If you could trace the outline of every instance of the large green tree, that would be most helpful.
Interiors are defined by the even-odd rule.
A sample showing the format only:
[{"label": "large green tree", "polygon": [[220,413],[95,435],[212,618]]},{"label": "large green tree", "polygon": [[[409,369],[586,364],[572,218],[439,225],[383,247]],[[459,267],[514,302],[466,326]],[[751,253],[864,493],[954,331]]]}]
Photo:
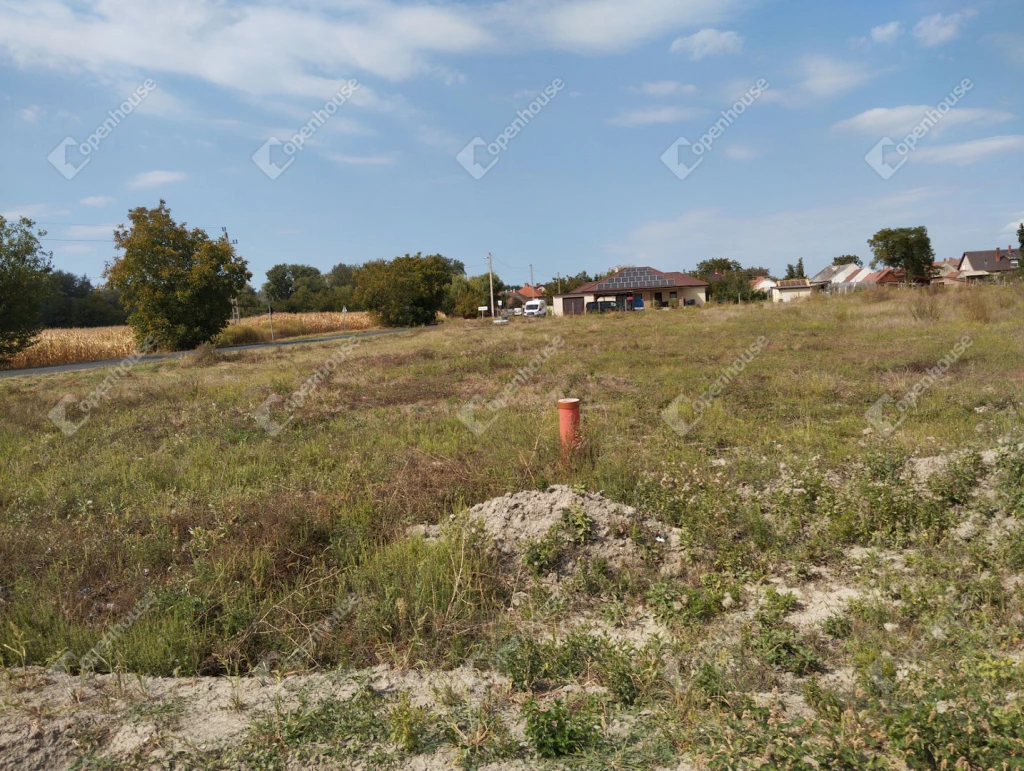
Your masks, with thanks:
[{"label": "large green tree", "polygon": [[802,257],[797,260],[796,265],[787,264],[784,279],[789,279],[806,278],[804,263]]},{"label": "large green tree", "polygon": [[326,288],[326,283],[318,268],[306,265],[281,263],[273,266],[266,272],[267,280],[264,284],[262,290],[267,300],[271,302],[279,302],[290,299],[292,295],[304,287],[309,291],[315,292]]},{"label": "large green tree", "polygon": [[35,222],[24,217],[13,223],[0,215],[0,361],[5,361],[29,345],[43,326],[41,311],[43,301],[47,294],[51,255],[43,251],[39,239],[46,235],[44,230],[35,231]]},{"label": "large green tree", "polygon": [[424,325],[434,323],[443,303],[455,269],[462,265],[439,255],[423,256],[419,254],[394,258],[390,261],[380,260],[365,263],[354,276],[356,286],[355,299],[373,314],[383,325],[394,327]]},{"label": "large green tree", "polygon": [[726,258],[711,258],[702,261],[697,264],[694,273],[695,277],[705,280],[714,273],[727,274],[733,272],[737,272],[743,270],[742,266],[738,261]]},{"label": "large green tree", "polygon": [[160,347],[172,350],[190,349],[210,340],[226,326],[232,312],[231,299],[242,293],[251,277],[245,260],[236,254],[234,248],[225,235],[213,241],[205,231],[174,222],[164,200],[155,209],[139,207],[129,212],[130,227],[120,226],[114,232],[115,246],[121,251],[107,267],[105,273],[109,287],[122,291],[122,301],[129,314],[128,321],[140,345],[147,340]]},{"label": "large green tree", "polygon": [[874,255],[872,262],[873,268],[881,264],[894,269],[903,271],[907,282],[933,277],[935,271],[934,267],[935,255],[926,226],[909,228],[882,229],[867,241]]},{"label": "large green tree", "polygon": [[861,267],[863,264],[861,258],[856,255],[842,255],[834,259],[832,263],[833,265],[840,266],[854,264]]}]

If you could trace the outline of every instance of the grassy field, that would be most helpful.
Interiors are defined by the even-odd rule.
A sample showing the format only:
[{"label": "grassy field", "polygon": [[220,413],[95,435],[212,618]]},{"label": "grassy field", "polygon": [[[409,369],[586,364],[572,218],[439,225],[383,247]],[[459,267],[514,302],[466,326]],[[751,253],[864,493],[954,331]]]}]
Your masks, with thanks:
[{"label": "grassy field", "polygon": [[[462,321],[342,347],[333,343],[139,365],[110,387],[79,428],[67,436],[46,417],[67,393],[84,400],[109,374],[104,370],[0,381],[0,656],[5,667],[51,664],[69,650],[70,670],[92,648],[94,669],[161,675],[246,675],[274,652],[303,651],[270,669],[353,670],[380,664],[435,671],[467,664],[509,678],[502,703],[518,720],[512,739],[496,710],[462,714],[455,695],[435,711],[367,692],[273,714],[251,729],[241,751],[283,762],[303,747],[341,742],[346,753],[401,768],[411,754],[456,746],[460,764],[566,754],[578,768],[675,768],[680,755],[712,769],[769,768],[997,768],[1024,755],[1024,642],[1024,450],[1024,297],[1016,286],[945,293],[881,292],[781,306],[730,307],[514,322],[505,328]],[[464,509],[497,496],[557,484],[594,492],[643,512],[622,524],[641,557],[627,570],[587,554],[590,526],[579,512],[513,560],[495,550]],[[583,399],[583,441],[570,462],[561,462],[555,396]],[[192,757],[191,764],[229,768],[241,756],[221,752]],[[500,410],[470,409],[519,382]],[[574,628],[577,619],[597,619],[610,636]],[[896,405],[921,382],[921,396],[902,416]],[[642,619],[659,634],[622,637]],[[669,567],[662,545],[669,533],[679,558]],[[824,594],[829,612],[811,618]]]},{"label": "grassy field", "polygon": [[[14,357],[0,368],[11,369],[40,367],[130,357],[136,350],[136,344],[129,326],[57,329],[44,330],[34,344]],[[219,348],[346,330],[357,331],[375,327],[367,312],[350,312],[345,319],[341,313],[278,313],[274,314],[273,335],[269,317],[265,315],[242,318],[240,322],[230,324],[214,341]]]}]

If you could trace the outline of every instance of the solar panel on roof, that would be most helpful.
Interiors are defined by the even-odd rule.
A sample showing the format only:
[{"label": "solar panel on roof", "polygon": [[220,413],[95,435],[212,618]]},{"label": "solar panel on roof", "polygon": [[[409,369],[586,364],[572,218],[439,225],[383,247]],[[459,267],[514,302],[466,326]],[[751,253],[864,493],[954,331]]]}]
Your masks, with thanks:
[{"label": "solar panel on roof", "polygon": [[628,289],[642,287],[669,287],[675,285],[673,281],[662,276],[647,268],[626,268],[596,286],[597,290],[620,289]]}]

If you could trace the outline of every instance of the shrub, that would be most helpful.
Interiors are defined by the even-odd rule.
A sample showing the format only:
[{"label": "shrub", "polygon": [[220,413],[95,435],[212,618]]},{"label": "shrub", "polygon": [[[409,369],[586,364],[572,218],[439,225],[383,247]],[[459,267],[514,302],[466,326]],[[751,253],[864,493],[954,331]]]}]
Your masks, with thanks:
[{"label": "shrub", "polygon": [[515,636],[506,641],[497,654],[496,661],[498,671],[510,679],[514,687],[523,690],[530,690],[545,671],[546,667],[540,648],[533,638],[528,636]]},{"label": "shrub", "polygon": [[567,704],[560,699],[556,699],[549,709],[542,709],[534,699],[530,698],[523,706],[522,713],[526,723],[525,734],[531,746],[541,758],[556,758],[576,753],[596,743],[600,735],[598,726],[592,705],[588,702],[580,701],[573,705]]},{"label": "shrub", "polygon": [[548,531],[544,538],[528,542],[523,555],[523,563],[534,575],[541,576],[556,568],[561,558],[563,550],[563,540],[557,524]]},{"label": "shrub", "polygon": [[29,345],[42,328],[41,307],[48,288],[47,277],[50,271],[50,256],[43,251],[38,239],[45,235],[45,231],[33,232],[34,222],[23,216],[15,225],[0,215],[0,362],[5,361]]},{"label": "shrub", "polygon": [[412,704],[407,693],[403,692],[395,706],[389,711],[387,721],[390,728],[390,740],[405,752],[412,754],[422,750],[431,724],[430,714],[427,709]]},{"label": "shrub", "polygon": [[929,487],[932,493],[948,504],[955,505],[966,504],[979,481],[983,467],[980,455],[975,451],[966,456],[950,461],[943,470],[932,475],[929,479]]},{"label": "shrub", "polygon": [[562,522],[573,541],[580,545],[584,545],[593,538],[594,522],[588,513],[577,503],[562,511]]},{"label": "shrub", "polygon": [[162,199],[156,209],[137,208],[129,212],[130,228],[118,228],[114,233],[115,246],[124,253],[116,256],[105,272],[109,288],[122,291],[122,303],[129,313],[128,321],[140,346],[146,342],[171,350],[190,349],[210,340],[226,326],[232,312],[231,299],[242,291],[251,277],[244,259],[238,256],[225,235],[215,242],[201,229],[189,230],[172,219],[165,203]]},{"label": "shrub", "polygon": [[390,261],[379,260],[366,263],[355,273],[354,280],[356,286],[355,299],[385,326],[393,327],[416,326],[434,323],[444,301],[446,291],[451,282],[454,268],[453,263],[440,255],[424,256],[417,254],[398,257]]},{"label": "shrub", "polygon": [[914,769],[956,768],[985,769],[1019,769],[1024,767],[1024,711],[1019,697],[1004,704],[997,697],[981,695],[972,684],[928,680],[916,683],[902,694],[905,703],[887,720],[888,734],[895,748],[903,754],[908,767]]}]

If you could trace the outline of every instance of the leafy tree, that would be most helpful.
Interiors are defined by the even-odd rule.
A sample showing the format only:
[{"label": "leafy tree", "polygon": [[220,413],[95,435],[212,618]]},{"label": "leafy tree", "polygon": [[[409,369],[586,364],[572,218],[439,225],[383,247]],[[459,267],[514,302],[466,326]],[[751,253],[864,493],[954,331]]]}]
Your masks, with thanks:
[{"label": "leafy tree", "polygon": [[854,264],[862,267],[863,263],[860,257],[855,255],[842,255],[834,259],[832,263],[833,265],[840,266]]},{"label": "leafy tree", "polygon": [[318,268],[312,266],[282,263],[274,266],[267,271],[267,280],[262,290],[268,301],[273,302],[279,302],[287,300],[303,285],[317,289],[327,287]]},{"label": "leafy tree", "polygon": [[708,298],[709,302],[726,303],[760,301],[767,300],[768,296],[765,292],[752,290],[751,281],[760,276],[768,276],[768,270],[762,267],[741,268],[724,273],[722,279],[709,285]]},{"label": "leafy tree", "polygon": [[42,322],[45,328],[60,328],[123,325],[126,320],[126,314],[121,306],[119,293],[115,290],[94,287],[87,276],[78,276],[66,271],[53,271],[48,277],[46,294],[41,305]]},{"label": "leafy tree", "polygon": [[238,256],[225,235],[215,241],[199,228],[188,230],[185,223],[178,224],[172,218],[164,200],[154,209],[139,207],[129,212],[130,228],[121,226],[114,231],[115,246],[124,252],[107,265],[105,273],[110,287],[121,290],[124,305],[129,313],[128,321],[139,344],[150,339],[158,346],[173,350],[190,349],[208,341],[226,326],[231,314],[231,299],[242,292],[251,276],[244,259]]},{"label": "leafy tree", "polygon": [[806,278],[803,259],[799,258],[795,266],[787,263],[786,273],[784,279]]},{"label": "leafy tree", "polygon": [[0,361],[5,361],[29,345],[43,327],[40,309],[48,288],[47,278],[50,271],[50,254],[43,251],[38,238],[45,236],[45,231],[34,232],[35,222],[23,216],[15,224],[0,215]]},{"label": "leafy tree", "polygon": [[456,262],[439,255],[422,256],[418,253],[412,256],[397,257],[391,261],[379,260],[366,263],[355,274],[356,291],[355,298],[361,303],[385,326],[415,326],[433,323],[444,301]]},{"label": "leafy tree", "polygon": [[[446,314],[451,313],[465,317],[478,315],[477,308],[484,305],[490,306],[490,275],[485,273],[474,277],[457,276],[453,277],[446,292],[446,297],[442,308]],[[499,299],[509,288],[496,273],[493,277],[495,302]]]},{"label": "leafy tree", "polygon": [[709,258],[698,263],[694,272],[695,277],[705,280],[714,273],[726,274],[743,270],[742,266],[738,261],[725,258]]},{"label": "leafy tree", "polygon": [[881,264],[891,268],[904,271],[905,279],[909,281],[931,277],[934,273],[935,254],[925,227],[920,226],[911,228],[882,229],[867,241],[874,255],[872,262],[873,268]]}]

